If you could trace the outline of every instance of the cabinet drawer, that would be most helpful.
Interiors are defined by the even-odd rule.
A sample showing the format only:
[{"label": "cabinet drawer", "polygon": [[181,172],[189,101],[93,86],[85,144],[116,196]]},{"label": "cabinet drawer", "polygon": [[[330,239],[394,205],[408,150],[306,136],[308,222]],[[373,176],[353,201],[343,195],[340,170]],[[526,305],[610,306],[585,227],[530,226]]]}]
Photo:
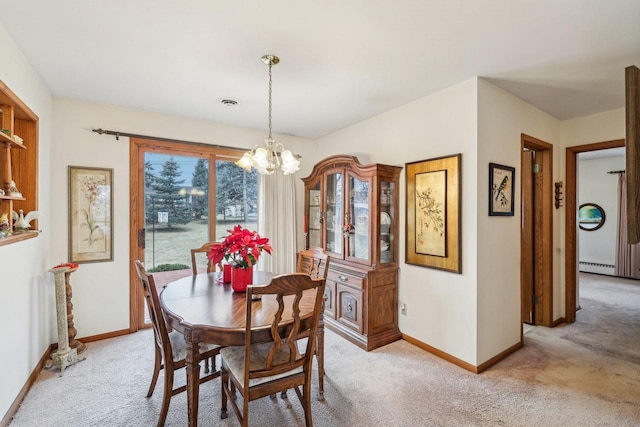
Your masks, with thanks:
[{"label": "cabinet drawer", "polygon": [[336,286],[335,282],[327,280],[326,282],[324,294],[325,298],[324,305],[324,317],[326,318],[335,319],[336,290]]},{"label": "cabinet drawer", "polygon": [[332,281],[340,285],[345,285],[362,290],[364,289],[364,279],[353,275],[347,274],[343,272],[333,271],[330,270],[328,274],[328,281]]},{"label": "cabinet drawer", "polygon": [[336,319],[342,324],[360,333],[363,333],[363,309],[362,292],[340,284],[338,284],[336,288],[336,310],[337,308]]}]

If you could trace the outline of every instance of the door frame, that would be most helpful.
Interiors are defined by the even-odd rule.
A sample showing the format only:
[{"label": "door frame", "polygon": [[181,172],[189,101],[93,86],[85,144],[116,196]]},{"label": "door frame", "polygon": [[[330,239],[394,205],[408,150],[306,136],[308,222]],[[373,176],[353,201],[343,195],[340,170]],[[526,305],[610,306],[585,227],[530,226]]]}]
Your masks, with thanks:
[{"label": "door frame", "polygon": [[577,277],[578,267],[576,238],[577,234],[577,158],[579,153],[615,148],[625,147],[625,139],[613,140],[570,147],[566,147],[566,170],[565,207],[565,284],[565,321],[571,323],[575,322],[576,318],[577,300]]},{"label": "door frame", "polygon": [[[534,222],[534,234],[543,237],[537,241],[535,251],[537,259],[535,265],[536,272],[534,286],[534,293],[540,297],[541,308],[533,307],[537,314],[534,321],[535,325],[554,326],[553,313],[553,207],[553,145],[526,134],[521,134],[521,153],[526,149],[536,151],[536,163],[540,164],[539,178],[541,182],[541,204],[538,208],[539,216]],[[521,284],[521,299],[522,297],[522,281]],[[521,312],[522,310],[522,299],[521,300]]]},{"label": "door frame", "polygon": [[[129,234],[130,306],[130,322],[129,331],[133,332],[151,325],[145,324],[144,313],[144,299],[133,264],[136,259],[144,259],[144,249],[139,244],[138,231],[144,229],[145,214],[144,209],[144,200],[139,200],[139,195],[144,195],[144,152],[153,152],[180,155],[197,156],[209,159],[215,165],[216,160],[237,160],[247,150],[226,148],[207,144],[171,141],[139,137],[131,137],[129,151],[130,163],[129,167],[130,196],[129,203],[130,211]],[[215,189],[215,166],[209,169],[209,189]],[[210,191],[209,208],[210,212],[215,212],[215,192]],[[210,236],[215,236],[215,224],[210,224]]]}]

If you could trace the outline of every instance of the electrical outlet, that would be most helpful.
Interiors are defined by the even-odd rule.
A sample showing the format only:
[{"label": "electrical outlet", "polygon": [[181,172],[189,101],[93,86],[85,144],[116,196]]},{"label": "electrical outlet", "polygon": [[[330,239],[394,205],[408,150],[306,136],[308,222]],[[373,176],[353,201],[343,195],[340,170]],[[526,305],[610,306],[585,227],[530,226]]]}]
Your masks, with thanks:
[{"label": "electrical outlet", "polygon": [[407,308],[406,304],[402,303],[400,309],[401,307],[401,314],[406,315],[407,315]]}]

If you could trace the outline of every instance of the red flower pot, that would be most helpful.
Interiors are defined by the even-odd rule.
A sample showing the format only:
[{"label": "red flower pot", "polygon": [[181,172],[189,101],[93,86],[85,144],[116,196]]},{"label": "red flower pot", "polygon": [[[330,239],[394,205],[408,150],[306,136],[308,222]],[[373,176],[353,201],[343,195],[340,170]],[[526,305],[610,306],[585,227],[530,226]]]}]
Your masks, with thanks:
[{"label": "red flower pot", "polygon": [[223,283],[230,283],[231,281],[231,271],[232,269],[230,264],[223,264]]},{"label": "red flower pot", "polygon": [[246,269],[240,268],[231,268],[231,281],[232,289],[236,292],[245,292],[247,285],[252,284],[253,278],[253,268]]}]

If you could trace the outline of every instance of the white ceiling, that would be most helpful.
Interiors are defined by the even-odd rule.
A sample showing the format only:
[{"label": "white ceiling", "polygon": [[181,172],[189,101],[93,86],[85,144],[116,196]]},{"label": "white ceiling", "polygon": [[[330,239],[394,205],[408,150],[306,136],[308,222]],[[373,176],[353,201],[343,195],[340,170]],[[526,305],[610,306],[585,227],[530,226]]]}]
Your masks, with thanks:
[{"label": "white ceiling", "polygon": [[[268,68],[259,59],[264,54],[277,54],[282,62],[273,69],[273,131],[314,139],[476,76],[484,77],[561,120],[624,107],[624,67],[640,64],[640,0],[273,0],[269,1],[231,0],[0,0],[0,21],[55,95],[89,100],[266,130]],[[241,100],[238,107],[225,107],[216,101],[224,97]]]}]

